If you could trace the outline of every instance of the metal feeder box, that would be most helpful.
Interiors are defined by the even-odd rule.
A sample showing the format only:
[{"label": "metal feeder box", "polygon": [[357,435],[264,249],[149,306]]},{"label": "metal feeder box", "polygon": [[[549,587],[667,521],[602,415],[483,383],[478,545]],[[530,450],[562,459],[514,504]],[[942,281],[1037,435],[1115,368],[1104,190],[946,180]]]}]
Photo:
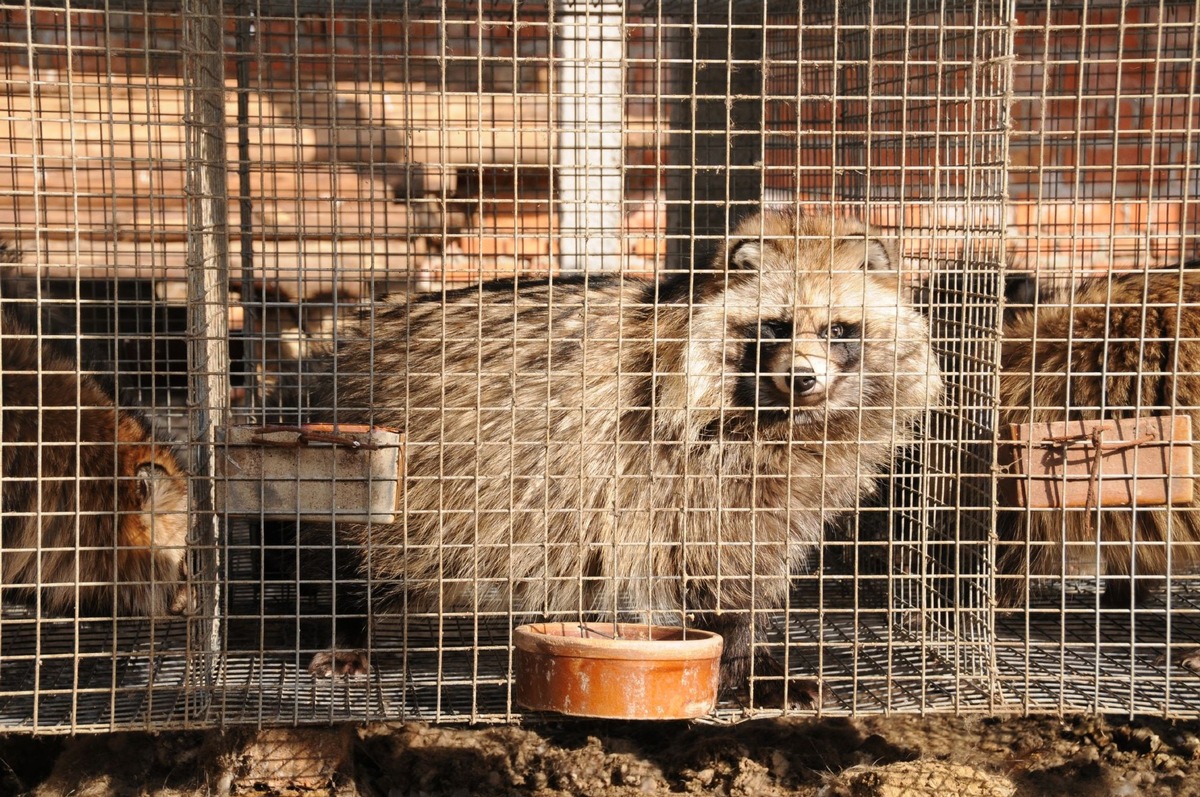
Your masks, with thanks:
[{"label": "metal feeder box", "polygon": [[1059,422],[1012,425],[1010,431],[1011,475],[1003,480],[1009,488],[1002,493],[1007,504],[1018,507],[1075,509],[1109,507],[1188,505],[1192,501],[1194,486],[1191,417],[1184,415]]},{"label": "metal feeder box", "polygon": [[402,460],[402,434],[392,429],[362,425],[311,424],[299,426],[230,426],[217,428],[216,467],[216,507],[218,512],[281,520],[374,522],[383,524],[395,520],[398,481]]}]

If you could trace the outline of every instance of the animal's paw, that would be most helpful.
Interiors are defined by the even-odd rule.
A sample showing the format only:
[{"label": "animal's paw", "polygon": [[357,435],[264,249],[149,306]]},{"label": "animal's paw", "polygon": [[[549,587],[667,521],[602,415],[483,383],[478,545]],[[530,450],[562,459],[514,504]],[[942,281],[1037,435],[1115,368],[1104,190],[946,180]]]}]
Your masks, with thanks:
[{"label": "animal's paw", "polygon": [[786,679],[779,677],[756,678],[753,687],[753,705],[757,708],[778,708],[807,711],[819,708],[823,701],[822,688],[818,680],[791,676]]},{"label": "animal's paw", "polygon": [[1200,648],[1195,648],[1181,653],[1177,655],[1176,662],[1179,666],[1200,674]]},{"label": "animal's paw", "polygon": [[173,597],[168,607],[169,615],[188,616],[195,614],[196,609],[195,605],[192,599],[192,591],[186,583],[178,588]]},{"label": "animal's paw", "polygon": [[1100,601],[1101,607],[1106,609],[1123,610],[1128,610],[1142,606],[1153,598],[1155,591],[1152,586],[1148,586],[1145,582],[1139,583],[1128,577],[1112,577],[1107,580]]},{"label": "animal's paw", "polygon": [[308,666],[309,674],[318,679],[329,679],[330,677],[345,678],[357,677],[369,675],[370,671],[370,665],[366,652],[362,650],[327,650],[316,653]]},{"label": "animal's paw", "polygon": [[1175,665],[1188,670],[1194,673],[1200,674],[1200,648],[1192,648],[1175,652],[1169,655],[1164,654],[1159,656],[1155,661],[1155,665],[1162,666],[1168,663]]}]

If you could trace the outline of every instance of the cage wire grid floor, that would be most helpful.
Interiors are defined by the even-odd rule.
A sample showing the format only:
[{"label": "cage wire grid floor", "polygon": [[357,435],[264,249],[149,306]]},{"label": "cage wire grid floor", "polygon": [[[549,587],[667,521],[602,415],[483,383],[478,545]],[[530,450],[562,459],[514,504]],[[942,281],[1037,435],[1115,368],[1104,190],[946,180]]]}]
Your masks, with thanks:
[{"label": "cage wire grid floor", "polygon": [[[188,620],[80,622],[77,633],[69,623],[36,622],[29,610],[7,607],[0,632],[0,731],[46,732],[280,724],[294,725],[405,719],[487,722],[537,718],[512,702],[509,624],[505,618],[385,618],[379,621],[370,677],[338,680],[313,679],[306,671],[307,658],[296,652],[261,651],[227,637],[221,653],[188,655]],[[1200,646],[1200,579],[1176,579],[1168,605],[1163,595],[1134,612],[1097,611],[1095,589],[1073,587],[1043,597],[1031,610],[996,612],[995,633],[988,650],[972,649],[970,640],[940,644],[902,633],[884,609],[836,609],[837,600],[819,610],[797,610],[778,616],[768,645],[794,675],[823,681],[823,714],[1086,712],[1200,717],[1200,675],[1171,662],[1180,654]],[[710,720],[727,723],[749,715],[738,700],[724,700]],[[813,588],[801,584],[794,592],[794,606],[815,606]],[[961,666],[965,656],[982,656],[991,662],[991,672]],[[1168,622],[1173,647],[1166,647]]]}]

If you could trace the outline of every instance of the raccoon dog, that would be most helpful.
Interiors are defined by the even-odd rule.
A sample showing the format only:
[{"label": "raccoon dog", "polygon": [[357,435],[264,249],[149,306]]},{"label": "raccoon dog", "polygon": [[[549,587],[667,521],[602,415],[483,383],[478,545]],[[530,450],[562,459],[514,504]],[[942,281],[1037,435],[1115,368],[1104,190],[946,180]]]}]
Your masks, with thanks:
[{"label": "raccoon dog", "polygon": [[[787,605],[790,572],[804,566],[829,520],[855,507],[942,390],[925,319],[911,305],[896,275],[898,256],[856,222],[775,212],[751,217],[739,225],[710,268],[660,282],[616,276],[494,282],[441,295],[385,298],[357,323],[343,329],[329,362],[314,376],[309,402],[316,420],[387,425],[407,433],[403,522],[385,526],[338,526],[338,542],[358,580],[370,582],[372,611],[455,611],[536,613],[566,620],[624,613],[718,630],[726,638],[721,680],[727,688],[745,684],[750,668],[752,610],[777,610]],[[366,662],[323,655],[313,659],[314,673],[359,670]]]},{"label": "raccoon dog", "polygon": [[[1186,414],[1192,417],[1193,434],[1200,433],[1200,300],[1200,270],[1163,270],[1124,274],[1088,283],[1054,302],[1015,312],[1005,325],[1000,375],[1001,431],[1013,424]],[[1105,510],[1097,518],[1095,510],[1000,512],[998,533],[1001,545],[998,561],[1001,602],[1012,606],[1024,600],[1023,574],[1059,575],[1066,555],[1062,543],[1093,543],[1099,535],[1100,575],[1114,577],[1106,586],[1105,603],[1129,607],[1131,598],[1144,599],[1149,590],[1142,584],[1131,591],[1130,576],[1157,576],[1194,567],[1200,559],[1200,495],[1191,506],[1167,510]],[[1200,474],[1200,447],[1196,447],[1194,465]]]},{"label": "raccoon dog", "polygon": [[169,446],[156,440],[147,421],[137,413],[117,407],[112,396],[95,378],[80,372],[74,358],[51,340],[39,341],[32,323],[11,307],[0,308],[0,391],[3,477],[0,572],[5,593],[33,599],[36,590],[45,614],[68,614],[76,609],[104,614],[161,615],[186,610],[187,479]]}]

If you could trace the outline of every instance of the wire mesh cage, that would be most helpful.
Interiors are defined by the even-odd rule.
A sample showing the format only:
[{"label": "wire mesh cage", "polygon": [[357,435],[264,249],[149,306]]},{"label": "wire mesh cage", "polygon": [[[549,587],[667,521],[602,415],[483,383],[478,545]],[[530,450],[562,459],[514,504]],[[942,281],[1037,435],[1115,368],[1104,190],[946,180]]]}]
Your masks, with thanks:
[{"label": "wire mesh cage", "polygon": [[[1195,704],[1194,642],[1192,510],[1182,492],[1156,497],[1145,489],[1191,469],[1187,434],[1172,427],[1195,412],[1187,386],[1195,375],[1188,319],[1196,312],[1187,269],[1195,253],[1194,187],[1187,183],[1193,168],[1196,9],[1183,5],[1118,4],[1091,8],[1071,5],[1023,7],[1017,17],[1010,171],[1009,297],[1000,362],[999,439],[1022,442],[1001,448],[1001,512],[997,518],[997,646],[999,681],[1008,699],[1036,705],[1192,715]],[[1054,377],[1069,380],[1071,390],[1052,400]],[[1081,471],[1061,467],[1082,453],[1089,459]],[[1050,369],[1049,347],[1063,354],[1058,367]],[[1131,490],[1134,497],[1116,501],[1112,488]],[[1171,461],[1172,441],[1180,443],[1180,459]],[[1105,437],[1094,425],[1119,428]],[[1152,476],[1151,459],[1157,457],[1159,476]]]},{"label": "wire mesh cage", "polygon": [[529,715],[514,627],[710,629],[726,638],[719,701],[702,714],[722,721],[764,713],[1119,711],[1196,715],[1190,416],[1192,282],[1196,50],[1200,45],[1194,4],[824,3],[290,3],[192,0],[185,12],[158,4],[1,7],[0,236],[10,244],[0,287],[4,484],[0,650],[0,727],[41,732],[407,718],[504,722]]}]

